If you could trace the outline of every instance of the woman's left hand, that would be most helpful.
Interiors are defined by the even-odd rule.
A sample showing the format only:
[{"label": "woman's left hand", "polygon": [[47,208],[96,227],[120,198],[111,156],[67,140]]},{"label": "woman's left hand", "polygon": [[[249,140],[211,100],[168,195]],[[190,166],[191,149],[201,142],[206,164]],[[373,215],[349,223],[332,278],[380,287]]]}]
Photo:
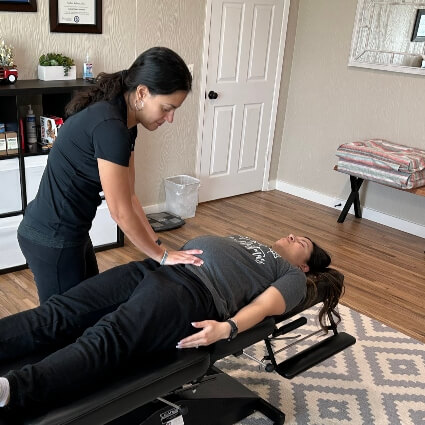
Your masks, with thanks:
[{"label": "woman's left hand", "polygon": [[226,322],[220,322],[213,320],[206,320],[199,322],[193,322],[192,325],[196,328],[201,328],[202,330],[190,336],[185,338],[178,342],[176,348],[197,348],[200,346],[206,346],[212,344],[221,339],[228,338],[230,333],[230,325]]}]

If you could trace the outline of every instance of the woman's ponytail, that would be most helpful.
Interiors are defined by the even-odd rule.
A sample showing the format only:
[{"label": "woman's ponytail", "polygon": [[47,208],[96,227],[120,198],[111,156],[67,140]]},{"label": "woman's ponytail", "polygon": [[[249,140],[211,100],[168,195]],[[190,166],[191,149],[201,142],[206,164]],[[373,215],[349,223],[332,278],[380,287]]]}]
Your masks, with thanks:
[{"label": "woman's ponytail", "polygon": [[74,97],[67,105],[65,111],[66,116],[68,117],[78,112],[92,104],[102,100],[111,100],[126,91],[125,82],[125,78],[123,78],[123,73],[127,71],[122,71],[110,74],[106,73],[100,73],[96,78],[94,86],[86,90],[78,92]]}]

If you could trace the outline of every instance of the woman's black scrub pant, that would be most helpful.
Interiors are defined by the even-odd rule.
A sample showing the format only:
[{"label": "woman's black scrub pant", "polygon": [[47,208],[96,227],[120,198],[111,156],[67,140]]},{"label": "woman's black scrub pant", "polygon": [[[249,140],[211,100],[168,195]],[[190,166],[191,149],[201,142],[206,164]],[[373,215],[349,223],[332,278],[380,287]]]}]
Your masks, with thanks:
[{"label": "woman's black scrub pant", "polygon": [[152,259],[116,267],[87,280],[61,295],[55,295],[39,307],[0,319],[0,361],[15,359],[31,352],[62,346],[39,362],[8,373],[6,377],[10,384],[10,408],[21,408],[63,397],[87,383],[91,383],[138,354],[174,349],[179,340],[197,331],[190,322],[217,318],[217,314],[210,294],[200,280],[183,266],[160,266]]},{"label": "woman's black scrub pant", "polygon": [[57,294],[61,294],[85,280],[99,273],[98,266],[93,246],[89,235],[85,242],[78,246],[66,248],[54,248],[45,246],[32,241],[18,234],[18,240],[21,250],[25,257],[30,268],[33,273],[38,292],[40,303],[44,303],[51,296]]}]

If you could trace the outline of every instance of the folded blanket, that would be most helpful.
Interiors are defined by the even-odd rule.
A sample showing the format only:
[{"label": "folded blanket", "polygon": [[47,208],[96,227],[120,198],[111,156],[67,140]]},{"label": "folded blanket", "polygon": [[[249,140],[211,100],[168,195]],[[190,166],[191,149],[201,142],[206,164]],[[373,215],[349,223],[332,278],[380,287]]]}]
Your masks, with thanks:
[{"label": "folded blanket", "polygon": [[402,172],[389,169],[375,168],[358,163],[346,161],[339,159],[338,164],[338,171],[358,177],[401,189],[410,189],[423,186],[425,185],[425,169],[411,173],[407,172]]},{"label": "folded blanket", "polygon": [[353,142],[340,145],[337,151],[336,155],[343,160],[355,162],[370,167],[378,167],[382,169],[414,173],[425,169],[425,150],[419,149],[397,144],[383,140],[375,139],[371,139],[373,140]]}]

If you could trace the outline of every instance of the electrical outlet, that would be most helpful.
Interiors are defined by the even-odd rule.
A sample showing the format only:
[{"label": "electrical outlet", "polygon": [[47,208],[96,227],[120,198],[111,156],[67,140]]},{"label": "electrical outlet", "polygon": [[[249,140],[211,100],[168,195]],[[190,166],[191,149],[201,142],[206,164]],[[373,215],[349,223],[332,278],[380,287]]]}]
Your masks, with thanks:
[{"label": "electrical outlet", "polygon": [[191,74],[191,75],[193,79],[193,74],[194,64],[188,64],[187,66]]}]

